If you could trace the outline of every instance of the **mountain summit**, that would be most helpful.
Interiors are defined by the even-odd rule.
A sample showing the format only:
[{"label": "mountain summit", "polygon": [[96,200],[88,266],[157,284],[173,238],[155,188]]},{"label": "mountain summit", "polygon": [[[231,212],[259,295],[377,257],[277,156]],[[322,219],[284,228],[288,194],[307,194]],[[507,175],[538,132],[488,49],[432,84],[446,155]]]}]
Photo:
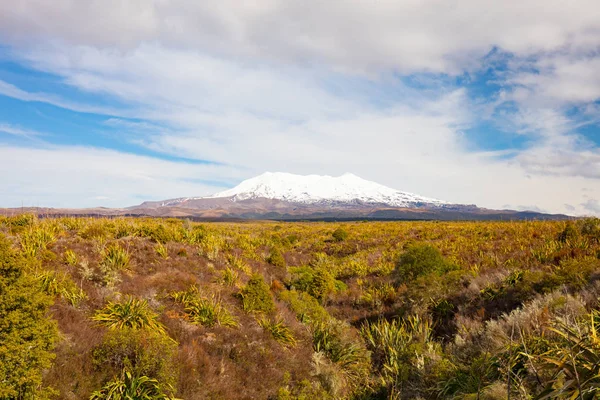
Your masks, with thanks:
[{"label": "mountain summit", "polygon": [[267,172],[244,181],[234,188],[215,194],[209,198],[229,198],[233,201],[240,201],[261,198],[279,200],[288,202],[308,204],[343,203],[378,204],[394,207],[409,207],[419,205],[439,205],[446,204],[446,202],[396,190],[361,178],[355,175],[347,173],[338,177],[315,175],[299,175],[279,172],[273,173]]}]

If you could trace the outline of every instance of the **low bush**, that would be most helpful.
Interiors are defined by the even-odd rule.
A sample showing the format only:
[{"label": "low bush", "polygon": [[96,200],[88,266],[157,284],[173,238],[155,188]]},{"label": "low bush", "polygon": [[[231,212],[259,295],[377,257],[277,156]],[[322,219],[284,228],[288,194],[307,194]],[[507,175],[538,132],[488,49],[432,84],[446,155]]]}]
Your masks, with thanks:
[{"label": "low bush", "polygon": [[324,309],[314,297],[305,292],[294,290],[283,290],[278,293],[279,299],[286,303],[291,310],[295,313],[298,320],[304,323],[313,324],[311,323],[323,322],[327,321],[330,317],[326,310]]},{"label": "low bush", "polygon": [[118,375],[123,371],[128,371],[135,377],[145,376],[158,380],[169,386],[175,384],[179,372],[174,360],[178,344],[159,332],[146,329],[137,329],[125,328],[107,332],[101,344],[94,348],[92,352],[94,367],[108,377]]},{"label": "low bush", "polygon": [[396,278],[401,282],[405,282],[414,280],[419,277],[432,273],[442,274],[457,268],[446,260],[438,249],[428,244],[414,244],[409,246],[399,258],[396,265],[395,274]]},{"label": "low bush", "polygon": [[286,267],[286,262],[281,251],[277,248],[275,247],[271,249],[266,261],[270,264],[277,267],[284,268]]},{"label": "low bush", "polygon": [[46,316],[52,300],[41,289],[38,281],[25,272],[25,261],[22,256],[11,248],[11,243],[0,233],[0,399],[22,399],[45,398],[45,391],[42,386],[43,371],[49,368],[54,357],[52,350],[58,337],[56,324]]},{"label": "low bush", "polygon": [[250,279],[246,285],[242,289],[239,294],[242,300],[244,310],[250,312],[262,312],[269,313],[274,310],[274,302],[269,287],[266,283],[261,275],[255,274]]},{"label": "low bush", "polygon": [[342,228],[340,227],[338,227],[332,234],[332,238],[337,242],[341,242],[347,239],[348,235],[348,232]]}]

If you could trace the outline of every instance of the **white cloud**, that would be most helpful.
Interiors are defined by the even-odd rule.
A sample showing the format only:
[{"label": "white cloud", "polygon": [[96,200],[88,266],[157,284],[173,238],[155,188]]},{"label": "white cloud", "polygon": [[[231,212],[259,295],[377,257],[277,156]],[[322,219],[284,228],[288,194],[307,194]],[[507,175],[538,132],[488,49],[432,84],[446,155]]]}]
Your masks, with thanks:
[{"label": "white cloud", "polygon": [[436,72],[459,72],[494,46],[515,54],[528,55],[553,51],[570,46],[578,51],[597,46],[600,35],[600,8],[596,0],[579,0],[569,3],[559,0],[510,0],[499,2],[485,2],[478,0],[450,2],[444,0],[410,1],[385,0],[374,3],[359,1],[288,1],[262,0],[241,3],[233,0],[208,1],[176,0],[95,0],[85,1],[57,0],[50,3],[43,0],[22,0],[17,4],[0,2],[0,33],[9,41],[23,43],[36,41],[41,37],[51,37],[71,44],[131,50],[143,43],[158,42],[170,47],[199,50],[239,57],[260,57],[292,63],[326,63],[345,70],[392,69],[404,72],[412,72],[426,70]]},{"label": "white cloud", "polygon": [[229,182],[238,180],[240,176],[238,172],[229,167],[173,162],[142,156],[113,151],[82,147],[53,146],[45,148],[29,148],[10,146],[0,146],[0,170],[12,172],[2,176],[3,189],[0,201],[3,207],[30,206],[78,207],[108,206],[119,207],[138,204],[145,200],[155,200],[185,196],[195,192],[200,195],[213,193],[223,188],[202,182],[200,177],[217,176]]},{"label": "white cloud", "polygon": [[[173,156],[214,161],[227,167],[176,163],[113,152],[74,148],[15,149],[23,159],[9,158],[18,166],[28,159],[41,160],[33,168],[40,176],[24,172],[9,178],[13,191],[8,201],[18,205],[29,189],[43,201],[69,203],[81,191],[87,199],[104,195],[112,206],[139,203],[129,192],[152,198],[205,194],[212,188],[194,183],[194,179],[225,179],[229,181],[269,170],[309,173],[340,174],[347,171],[404,190],[451,201],[474,203],[489,207],[530,204],[554,212],[589,213],[589,201],[600,198],[600,149],[573,133],[582,123],[565,114],[565,107],[590,103],[600,97],[596,49],[600,42],[600,7],[596,1],[581,0],[568,7],[561,1],[522,0],[501,2],[461,1],[357,2],[288,2],[261,0],[252,3],[171,1],[46,1],[24,0],[16,4],[0,3],[0,35],[19,61],[62,78],[63,82],[82,91],[117,98],[126,109],[80,104],[50,93],[30,93],[0,80],[0,94],[26,101],[44,102],[77,111],[108,115],[106,123],[134,143]],[[481,57],[496,47],[513,60],[498,78],[504,88],[492,104],[469,98],[469,93],[434,76],[423,91],[403,85],[394,75],[426,72],[456,74],[480,68]],[[474,152],[461,132],[506,102],[516,102],[517,110],[506,115],[506,129],[532,137],[532,147],[494,152]],[[74,164],[83,167],[75,171],[77,186],[68,187]],[[67,189],[52,198],[53,186]],[[104,188],[109,181],[115,189],[108,194]],[[591,120],[598,112],[588,104]],[[46,183],[47,170],[57,176]]]}]

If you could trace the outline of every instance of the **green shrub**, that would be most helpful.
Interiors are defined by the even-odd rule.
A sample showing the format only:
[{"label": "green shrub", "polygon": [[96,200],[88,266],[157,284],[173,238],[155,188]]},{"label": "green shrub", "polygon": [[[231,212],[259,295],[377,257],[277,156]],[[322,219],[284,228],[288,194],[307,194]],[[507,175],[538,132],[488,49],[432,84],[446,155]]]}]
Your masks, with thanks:
[{"label": "green shrub", "polygon": [[270,264],[277,267],[284,268],[286,267],[286,262],[281,252],[278,248],[274,247],[270,251],[267,261]]},{"label": "green shrub", "polygon": [[319,303],[314,297],[305,292],[294,290],[282,290],[278,295],[279,299],[286,303],[293,312],[295,313],[298,320],[304,323],[310,323],[323,322],[327,321],[330,317],[328,313]]},{"label": "green shrub", "polygon": [[253,275],[245,286],[240,292],[243,304],[243,310],[250,312],[262,312],[269,313],[274,310],[274,302],[269,287],[266,283],[261,275],[256,274]]},{"label": "green shrub", "polygon": [[43,371],[49,368],[54,357],[52,351],[58,335],[55,323],[46,316],[51,302],[50,297],[42,292],[38,281],[24,272],[25,261],[20,254],[11,249],[10,242],[0,233],[0,399],[25,399],[42,398],[44,394],[41,388]]},{"label": "green shrub", "polygon": [[419,277],[432,273],[441,274],[457,268],[449,263],[442,255],[439,250],[428,244],[409,245],[405,252],[399,258],[395,270],[395,277],[402,282],[411,281]]},{"label": "green shrub", "polygon": [[172,400],[172,397],[164,393],[163,388],[156,379],[152,379],[145,376],[136,377],[130,371],[123,371],[121,377],[116,378],[109,382],[100,390],[95,392],[91,395],[90,400],[145,400]]},{"label": "green shrub", "polygon": [[160,333],[146,329],[137,329],[125,328],[118,330],[109,330],[105,335],[101,344],[95,347],[92,352],[94,367],[106,376],[117,375],[122,371],[130,371],[133,376],[146,376],[169,385],[174,385],[178,376],[178,369],[174,358],[177,351],[177,343]]},{"label": "green shrub", "polygon": [[574,240],[579,236],[579,233],[574,224],[569,222],[562,231],[558,234],[557,239],[559,242],[564,243]]},{"label": "green shrub", "polygon": [[339,289],[344,290],[344,283],[336,280],[330,270],[323,268],[299,267],[290,269],[293,277],[290,285],[295,289],[306,292],[321,302],[323,302],[327,299],[329,295],[339,290]]},{"label": "green shrub", "polygon": [[333,239],[337,242],[341,242],[347,239],[348,235],[348,232],[343,229],[344,228],[338,227],[332,234]]},{"label": "green shrub", "polygon": [[149,329],[162,334],[166,333],[164,327],[158,320],[158,316],[150,308],[146,300],[141,300],[130,297],[120,303],[110,302],[102,309],[97,311],[92,319],[112,329],[121,329],[125,328],[138,329]]}]

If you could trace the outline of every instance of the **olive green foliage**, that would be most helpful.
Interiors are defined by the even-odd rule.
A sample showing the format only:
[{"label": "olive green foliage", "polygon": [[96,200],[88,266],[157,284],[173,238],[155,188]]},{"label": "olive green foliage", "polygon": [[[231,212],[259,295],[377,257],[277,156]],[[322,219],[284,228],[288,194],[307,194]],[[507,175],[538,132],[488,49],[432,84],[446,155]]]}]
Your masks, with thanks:
[{"label": "olive green foliage", "polygon": [[305,292],[294,290],[284,290],[278,293],[279,299],[287,304],[291,310],[295,313],[298,320],[304,323],[309,323],[323,322],[327,321],[330,317],[328,313],[314,297]]},{"label": "olive green foliage", "polygon": [[146,300],[137,299],[132,297],[128,297],[123,302],[110,302],[102,309],[97,311],[92,318],[95,321],[112,329],[132,328],[133,329],[149,329],[161,333],[165,333],[163,325],[158,321],[158,317],[149,306]]},{"label": "olive green foliage", "polygon": [[121,376],[108,383],[100,390],[95,392],[91,395],[90,400],[172,400],[174,398],[164,393],[163,388],[156,379],[152,379],[145,376],[136,377],[130,371],[124,371]]},{"label": "olive green foliage", "polygon": [[96,369],[109,376],[118,375],[127,370],[136,377],[146,376],[157,380],[169,386],[174,385],[179,373],[174,358],[178,344],[161,333],[148,329],[138,329],[124,328],[117,330],[109,330],[106,334],[102,343],[93,349],[93,362]]},{"label": "olive green foliage", "polygon": [[212,327],[216,325],[228,327],[236,327],[238,324],[235,318],[226,308],[222,303],[221,299],[213,295],[208,297],[201,296],[197,287],[192,287],[187,290],[182,292],[176,292],[171,294],[172,298],[183,305],[186,313],[192,322],[208,327]]},{"label": "olive green foliage", "polygon": [[432,246],[427,244],[416,244],[408,246],[405,252],[401,254],[396,265],[395,273],[397,278],[402,282],[414,280],[419,277],[432,273],[440,274],[457,268],[444,259],[444,258],[439,250]]},{"label": "olive green foliage", "polygon": [[25,273],[25,263],[21,255],[13,250],[10,243],[4,236],[0,234],[0,399],[35,399],[44,397],[44,392],[41,388],[43,371],[51,366],[53,355],[52,350],[57,337],[57,331],[55,323],[48,318],[47,312],[51,302],[50,297],[43,293],[37,281],[32,277]]},{"label": "olive green foliage", "polygon": [[319,301],[324,302],[333,293],[342,288],[341,282],[336,280],[330,269],[319,267],[315,268],[309,266],[305,267],[290,268],[294,278],[290,284],[297,290],[303,291],[309,294]]},{"label": "olive green foliage", "polygon": [[270,251],[267,261],[270,264],[277,267],[285,268],[286,266],[286,262],[281,252],[278,248],[274,247]]},{"label": "olive green foliage", "polygon": [[244,310],[250,312],[260,312],[269,313],[274,310],[274,302],[269,287],[266,283],[262,275],[254,274],[240,292],[241,297]]},{"label": "olive green foliage", "polygon": [[332,238],[337,242],[341,242],[347,239],[348,235],[348,232],[342,228],[340,227],[338,227],[332,234]]},{"label": "olive green foliage", "polygon": [[258,324],[266,331],[270,333],[274,339],[283,345],[286,346],[292,347],[296,345],[296,340],[292,331],[282,320],[273,320],[264,317],[258,320]]}]

